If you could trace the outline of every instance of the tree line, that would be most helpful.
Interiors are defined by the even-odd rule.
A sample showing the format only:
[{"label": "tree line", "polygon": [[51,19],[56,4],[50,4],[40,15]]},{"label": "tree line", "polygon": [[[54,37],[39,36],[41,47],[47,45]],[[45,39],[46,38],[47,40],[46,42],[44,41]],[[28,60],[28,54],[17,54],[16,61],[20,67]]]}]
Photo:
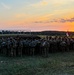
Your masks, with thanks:
[{"label": "tree line", "polygon": [[[2,30],[1,32],[0,30],[0,34],[29,34],[40,35],[44,35],[57,36],[63,36],[61,35],[65,36],[67,32],[63,31],[41,31],[37,32],[29,31],[25,32],[27,31],[12,31],[6,30]],[[74,34],[74,32],[68,32],[70,36],[73,36]]]}]

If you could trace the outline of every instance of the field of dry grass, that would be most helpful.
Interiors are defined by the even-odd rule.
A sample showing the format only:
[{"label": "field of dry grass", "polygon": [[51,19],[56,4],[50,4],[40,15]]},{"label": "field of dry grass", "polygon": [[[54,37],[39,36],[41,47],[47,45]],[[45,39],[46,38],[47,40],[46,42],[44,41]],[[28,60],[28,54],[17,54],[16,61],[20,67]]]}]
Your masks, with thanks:
[{"label": "field of dry grass", "polygon": [[0,75],[74,75],[74,52],[66,52],[64,53],[58,53],[48,54],[50,55],[46,58],[41,56],[33,56],[35,57],[30,56],[18,57],[12,58],[14,57],[4,57],[0,56]]}]

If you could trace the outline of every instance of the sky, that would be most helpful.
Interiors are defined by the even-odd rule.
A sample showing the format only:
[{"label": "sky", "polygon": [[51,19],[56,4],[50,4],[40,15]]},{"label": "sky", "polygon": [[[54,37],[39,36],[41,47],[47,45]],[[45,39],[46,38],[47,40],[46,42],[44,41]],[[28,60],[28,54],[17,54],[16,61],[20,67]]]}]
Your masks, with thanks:
[{"label": "sky", "polygon": [[33,31],[42,31],[49,30],[64,31],[74,31],[74,0],[0,0],[0,30],[18,30]]}]

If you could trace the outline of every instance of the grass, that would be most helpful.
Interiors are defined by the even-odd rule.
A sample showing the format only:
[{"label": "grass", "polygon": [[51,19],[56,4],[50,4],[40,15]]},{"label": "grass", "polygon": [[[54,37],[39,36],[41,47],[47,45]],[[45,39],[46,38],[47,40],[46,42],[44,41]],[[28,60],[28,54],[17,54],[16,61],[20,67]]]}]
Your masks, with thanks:
[{"label": "grass", "polygon": [[29,34],[0,34],[0,36],[14,36],[21,35],[22,36],[27,35]]},{"label": "grass", "polygon": [[48,54],[50,55],[46,58],[41,56],[36,56],[32,57],[30,56],[18,57],[12,58],[14,57],[4,57],[0,56],[0,75],[74,75],[74,52],[66,52],[64,53],[58,53]]}]

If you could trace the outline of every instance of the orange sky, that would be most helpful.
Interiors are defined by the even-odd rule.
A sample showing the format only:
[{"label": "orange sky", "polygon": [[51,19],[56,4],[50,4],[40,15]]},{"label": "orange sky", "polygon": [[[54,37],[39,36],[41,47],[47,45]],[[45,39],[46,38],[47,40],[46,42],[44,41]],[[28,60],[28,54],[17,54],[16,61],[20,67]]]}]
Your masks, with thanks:
[{"label": "orange sky", "polygon": [[7,0],[8,1],[4,0],[0,0],[0,11],[1,9],[0,16],[0,29],[3,30],[3,29],[8,30],[26,30],[37,31],[50,30],[65,31],[69,30],[70,31],[74,31],[74,0],[58,0],[60,1],[54,0],[29,0],[29,2],[26,0],[9,0],[11,1]]}]

